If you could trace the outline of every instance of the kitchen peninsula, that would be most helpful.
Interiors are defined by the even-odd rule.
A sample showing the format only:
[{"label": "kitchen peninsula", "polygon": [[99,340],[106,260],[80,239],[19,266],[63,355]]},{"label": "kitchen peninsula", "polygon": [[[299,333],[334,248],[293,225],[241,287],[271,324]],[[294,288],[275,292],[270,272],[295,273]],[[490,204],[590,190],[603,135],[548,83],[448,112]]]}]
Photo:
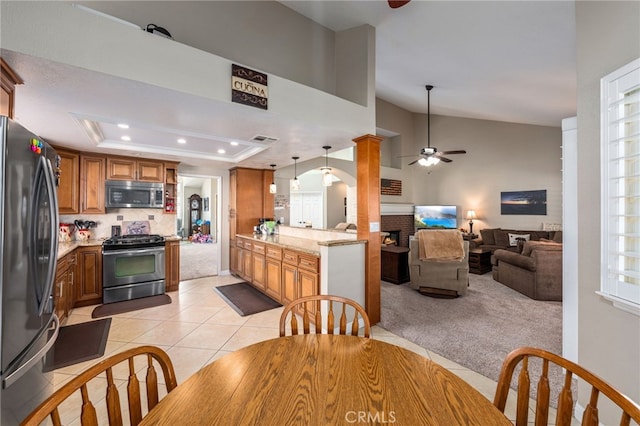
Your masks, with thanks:
[{"label": "kitchen peninsula", "polygon": [[297,298],[317,294],[332,294],[350,298],[365,306],[365,241],[357,239],[356,234],[343,232],[280,226],[278,234],[272,235],[250,234],[237,234],[235,239],[236,247],[232,272],[244,279],[258,289],[283,304],[288,303]]}]

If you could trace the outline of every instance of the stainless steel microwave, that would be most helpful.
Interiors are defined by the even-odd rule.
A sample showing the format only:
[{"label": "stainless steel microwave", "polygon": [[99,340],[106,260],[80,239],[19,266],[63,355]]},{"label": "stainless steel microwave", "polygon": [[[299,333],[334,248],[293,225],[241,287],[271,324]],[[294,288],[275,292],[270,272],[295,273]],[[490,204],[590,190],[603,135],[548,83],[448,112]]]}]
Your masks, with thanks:
[{"label": "stainless steel microwave", "polygon": [[164,204],[164,183],[130,181],[106,180],[105,190],[106,194],[105,208],[163,208]]}]

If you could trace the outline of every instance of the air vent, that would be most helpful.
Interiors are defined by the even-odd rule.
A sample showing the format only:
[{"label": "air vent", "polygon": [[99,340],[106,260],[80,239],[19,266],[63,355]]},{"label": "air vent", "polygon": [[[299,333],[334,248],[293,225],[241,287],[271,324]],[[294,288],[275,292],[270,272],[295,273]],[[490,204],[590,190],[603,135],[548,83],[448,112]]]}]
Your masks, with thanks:
[{"label": "air vent", "polygon": [[255,135],[250,141],[255,142],[263,144],[270,144],[278,140],[277,138],[270,137],[262,135]]}]

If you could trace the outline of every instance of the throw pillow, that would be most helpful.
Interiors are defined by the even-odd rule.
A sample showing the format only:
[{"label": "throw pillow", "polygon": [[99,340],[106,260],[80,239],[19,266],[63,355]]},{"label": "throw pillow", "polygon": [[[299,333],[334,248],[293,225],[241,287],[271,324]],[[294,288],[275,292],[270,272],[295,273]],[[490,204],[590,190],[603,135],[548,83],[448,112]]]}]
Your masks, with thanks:
[{"label": "throw pillow", "polygon": [[508,234],[509,238],[509,245],[513,247],[517,246],[518,244],[518,239],[522,239],[526,241],[530,241],[530,234],[514,234],[510,233]]},{"label": "throw pillow", "polygon": [[484,244],[494,245],[495,243],[494,233],[494,229],[481,229],[480,232],[483,243]]},{"label": "throw pillow", "polygon": [[496,245],[503,247],[508,247],[509,245],[509,232],[504,230],[495,230],[494,232],[495,244]]},{"label": "throw pillow", "polygon": [[484,244],[494,245],[495,243],[494,233],[494,229],[481,229],[480,232],[483,243]]},{"label": "throw pillow", "polygon": [[562,243],[562,231],[555,231],[555,232],[553,236],[553,241],[558,243]]}]

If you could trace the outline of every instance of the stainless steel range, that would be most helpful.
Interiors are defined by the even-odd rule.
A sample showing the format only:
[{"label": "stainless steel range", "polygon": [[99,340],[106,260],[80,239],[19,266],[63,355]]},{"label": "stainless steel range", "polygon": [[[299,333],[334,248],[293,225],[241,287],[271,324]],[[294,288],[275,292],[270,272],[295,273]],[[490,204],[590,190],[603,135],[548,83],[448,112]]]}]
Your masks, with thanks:
[{"label": "stainless steel range", "polygon": [[165,237],[158,235],[143,234],[145,235],[130,235],[114,236],[104,241],[102,248],[103,258],[103,303],[110,303],[162,294],[165,292]]}]

